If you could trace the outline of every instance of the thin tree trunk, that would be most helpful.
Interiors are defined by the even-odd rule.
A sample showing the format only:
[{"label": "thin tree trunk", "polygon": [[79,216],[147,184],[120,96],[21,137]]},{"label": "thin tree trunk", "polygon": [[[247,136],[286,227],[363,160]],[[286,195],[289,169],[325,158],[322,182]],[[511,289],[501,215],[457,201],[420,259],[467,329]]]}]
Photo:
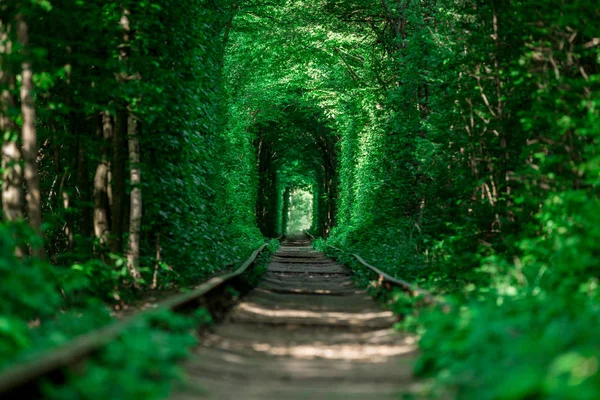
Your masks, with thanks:
[{"label": "thin tree trunk", "polygon": [[73,163],[71,163],[62,176],[59,190],[59,194],[65,218],[65,222],[63,230],[67,243],[67,251],[73,251],[74,247],[74,222],[72,214],[69,209],[72,207],[72,196],[69,189],[70,182],[73,169]]},{"label": "thin tree trunk", "polygon": [[15,107],[15,101],[10,89],[14,89],[14,77],[11,73],[6,58],[12,53],[12,46],[10,41],[8,41],[8,32],[10,28],[6,26],[6,32],[0,33],[0,43],[5,42],[4,48],[0,48],[0,54],[4,54],[0,67],[0,87],[2,88],[0,94],[0,133],[4,139],[2,146],[2,156],[1,160],[2,178],[2,211],[3,219],[7,221],[14,221],[21,220],[23,216],[24,200],[22,187],[23,181],[23,172],[21,162],[21,152],[17,143],[18,137],[16,125],[10,116],[10,110]]},{"label": "thin tree trunk", "polygon": [[[40,237],[43,237],[42,228],[41,197],[39,180],[36,161],[38,149],[37,142],[35,101],[33,95],[33,74],[31,61],[28,54],[29,34],[27,22],[22,14],[17,14],[17,36],[20,44],[25,53],[25,59],[22,63],[21,104],[22,119],[23,119],[22,137],[24,168],[24,176],[27,187],[26,201],[29,224]],[[39,257],[43,258],[45,255],[43,245],[36,249],[34,249],[34,253]]]},{"label": "thin tree trunk", "polygon": [[[69,149],[68,153],[78,155],[68,160],[68,172],[62,182],[60,195],[62,199],[65,218],[64,232],[67,242],[67,252],[75,252],[76,217],[75,212],[77,209],[77,196],[79,179],[78,172],[78,166],[80,142],[80,128],[79,121],[73,112],[69,117],[69,131],[74,139]],[[70,181],[73,174],[74,176],[74,182]],[[69,98],[66,103],[70,103]]]},{"label": "thin tree trunk", "polygon": [[96,237],[101,247],[108,243],[108,236],[110,231],[109,218],[109,181],[110,163],[108,155],[107,146],[111,141],[113,133],[113,125],[111,117],[108,112],[104,112],[99,121],[99,135],[103,140],[101,158],[96,170],[94,178],[94,189],[93,193],[94,205],[93,221],[95,238]]},{"label": "thin tree trunk", "polygon": [[130,210],[129,239],[127,255],[128,267],[130,275],[136,282],[141,279],[141,275],[139,271],[140,238],[142,214],[142,200],[141,181],[140,154],[139,143],[137,133],[137,121],[133,115],[130,115],[128,119],[128,137],[129,153],[131,190],[130,197]]},{"label": "thin tree trunk", "polygon": [[111,251],[114,253],[121,253],[123,249],[124,219],[125,211],[126,189],[125,181],[126,179],[126,167],[124,146],[127,132],[127,110],[120,110],[117,114],[115,124],[115,129],[113,133],[113,157],[111,165],[112,186],[111,191],[112,195],[111,222]]},{"label": "thin tree trunk", "polygon": [[[2,203],[3,219],[7,221],[17,221],[23,219],[23,193],[22,188],[23,176],[23,172],[21,164],[21,153],[15,140],[9,139],[4,141],[2,148],[2,161],[1,166],[3,171],[2,178]],[[3,126],[6,121],[2,121],[0,117],[0,131],[4,132],[11,131]]]},{"label": "thin tree trunk", "polygon": [[77,174],[77,186],[79,197],[77,206],[77,210],[79,214],[79,232],[83,240],[81,244],[85,247],[85,252],[91,251],[92,225],[92,213],[89,204],[91,197],[91,191],[89,175],[89,164],[86,155],[86,147],[85,136],[88,132],[87,129],[83,129],[84,124],[80,122],[79,126],[78,139]]},{"label": "thin tree trunk", "polygon": [[[113,148],[112,171],[111,175],[112,179],[112,207],[111,211],[112,221],[111,228],[112,232],[111,249],[112,253],[121,253],[123,250],[123,237],[125,230],[126,177],[126,143],[129,126],[129,116],[126,105],[121,102],[117,111],[115,121],[115,129],[113,133]],[[130,53],[130,37],[131,31],[129,19],[130,12],[124,9],[120,22],[123,31],[122,42],[118,47],[119,59],[121,66],[121,71],[116,78],[120,85],[126,85],[128,80],[127,65]]]},{"label": "thin tree trunk", "polygon": [[153,274],[152,283],[150,289],[154,290],[158,288],[158,273],[160,268],[161,258],[160,234],[160,232],[159,231],[156,235],[156,243],[155,241],[156,249],[156,260]]}]

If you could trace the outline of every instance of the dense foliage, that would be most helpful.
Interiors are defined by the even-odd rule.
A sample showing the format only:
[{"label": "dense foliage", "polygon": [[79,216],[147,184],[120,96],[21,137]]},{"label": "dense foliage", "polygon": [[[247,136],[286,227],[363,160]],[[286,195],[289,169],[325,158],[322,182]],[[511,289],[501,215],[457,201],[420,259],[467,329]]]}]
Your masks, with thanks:
[{"label": "dense foliage", "polygon": [[[59,311],[94,308],[96,302],[123,298],[124,292],[192,282],[207,276],[257,247],[263,236],[278,237],[311,215],[311,233],[327,237],[327,244],[358,252],[391,274],[415,281],[448,298],[452,311],[434,309],[405,320],[422,335],[419,372],[435,381],[434,389],[473,399],[598,398],[598,342],[593,333],[598,317],[598,253],[600,204],[598,200],[600,109],[600,6],[594,1],[494,0],[142,1],[8,1],[0,4],[0,129],[3,133],[0,277],[3,301],[0,317],[0,353],[10,359],[31,346],[32,326],[52,321]],[[292,194],[309,191],[314,204],[299,206]]]},{"label": "dense foliage", "polygon": [[[389,272],[448,294],[454,311],[437,310],[417,318],[424,353],[418,372],[434,377],[444,390],[453,389],[459,398],[597,398],[598,344],[592,333],[597,311],[598,172],[597,167],[600,33],[594,21],[600,14],[599,5],[589,1],[557,4],[549,1],[524,2],[468,1],[332,1],[315,2],[309,11],[303,3],[286,4],[285,12],[273,8],[243,18],[243,38],[256,38],[257,45],[232,51],[233,56],[256,50],[261,54],[244,58],[254,74],[244,77],[246,91],[238,98],[252,117],[266,108],[247,104],[267,104],[286,145],[303,135],[289,136],[289,122],[302,127],[288,112],[291,96],[319,106],[318,119],[335,145],[335,178],[336,224],[327,243],[357,251]],[[316,232],[324,226],[318,221],[312,228]],[[302,152],[287,162],[307,156]],[[323,169],[328,158],[319,157]],[[315,221],[323,217],[317,207]],[[274,101],[284,94],[286,102]]]},{"label": "dense foliage", "polygon": [[[2,219],[0,223],[0,292],[3,300],[0,309],[0,367],[49,347],[61,345],[74,336],[112,322],[106,302],[117,307],[148,290],[193,284],[248,256],[264,240],[253,222],[241,221],[231,215],[227,204],[235,201],[239,189],[220,185],[234,173],[228,164],[232,147],[224,133],[226,122],[223,80],[225,30],[233,11],[227,1],[26,1],[4,1],[0,5],[0,130],[2,134]],[[170,328],[162,330],[143,325],[136,327],[138,338],[124,336],[114,358],[110,349],[90,379],[99,379],[117,364],[123,366],[121,387],[92,390],[99,382],[79,381],[72,390],[90,389],[86,396],[130,398],[151,398],[128,390],[165,393],[165,389],[134,387],[141,374],[172,375],[166,367],[189,344]],[[81,398],[57,388],[55,398]],[[158,341],[166,347],[164,353],[152,353]],[[125,360],[123,355],[136,352],[137,359]],[[136,340],[145,353],[130,348]],[[145,373],[141,365],[160,370]]]},{"label": "dense foliage", "polygon": [[[600,76],[600,32],[593,21],[600,13],[598,3],[587,1],[560,3],[541,0],[533,2],[459,1],[381,2],[335,2],[335,12],[346,6],[340,18],[350,14],[373,27],[386,68],[373,88],[378,100],[352,108],[341,143],[340,222],[329,241],[338,246],[356,249],[389,271],[451,294],[454,306],[449,314],[441,309],[420,318],[423,355],[418,372],[435,377],[445,390],[452,388],[458,398],[487,399],[556,398],[598,398],[598,343],[592,333],[598,310],[597,296],[598,186],[598,151]],[[364,115],[365,124],[355,125],[357,113]]]}]

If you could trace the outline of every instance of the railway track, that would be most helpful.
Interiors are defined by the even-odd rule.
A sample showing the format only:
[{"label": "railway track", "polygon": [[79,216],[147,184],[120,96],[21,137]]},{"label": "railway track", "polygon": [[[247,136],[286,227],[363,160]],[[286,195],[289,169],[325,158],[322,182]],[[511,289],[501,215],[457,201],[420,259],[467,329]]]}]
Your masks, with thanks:
[{"label": "railway track", "polygon": [[224,400],[229,399],[396,399],[399,392],[407,390],[413,384],[412,367],[417,346],[413,337],[396,332],[391,328],[397,318],[389,311],[384,310],[366,293],[353,287],[351,271],[310,248],[307,240],[285,242],[274,256],[258,286],[247,295],[212,332],[203,336],[193,355],[185,364],[188,386],[180,389],[172,396],[172,400],[186,400],[201,398]]},{"label": "railway track", "polygon": [[[162,303],[156,308],[182,311],[204,306],[222,322],[199,335],[199,345],[184,365],[187,379],[172,395],[173,400],[206,399],[378,399],[397,398],[399,392],[410,390],[413,384],[412,364],[416,356],[416,345],[414,337],[396,332],[391,328],[398,318],[389,311],[383,310],[367,293],[354,287],[351,278],[351,270],[312,250],[307,239],[285,241],[272,259],[258,285],[230,309],[225,311],[223,298],[229,286],[240,285],[239,279],[254,263],[266,245],[256,250],[248,260],[234,272],[211,279],[191,292],[173,296]],[[78,338],[64,347],[54,349],[34,360],[8,368],[0,373],[0,398],[34,398],[36,384],[43,378],[54,376],[91,356],[113,340],[139,315]],[[385,282],[402,287],[410,293],[417,294],[414,289],[370,266]]]}]

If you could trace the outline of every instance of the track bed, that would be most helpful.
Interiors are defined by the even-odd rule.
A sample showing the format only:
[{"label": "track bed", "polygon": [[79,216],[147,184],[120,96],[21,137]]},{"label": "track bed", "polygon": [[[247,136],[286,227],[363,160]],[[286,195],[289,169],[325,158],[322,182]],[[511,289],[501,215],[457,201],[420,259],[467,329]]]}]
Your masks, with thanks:
[{"label": "track bed", "polygon": [[225,321],[203,336],[200,345],[185,365],[188,385],[179,389],[171,398],[178,400],[203,398],[220,400],[243,399],[397,399],[400,392],[410,390],[413,383],[412,365],[416,355],[416,345],[413,337],[395,332],[391,328],[396,319],[392,313],[384,310],[363,291],[357,290],[352,284],[349,270],[311,249],[306,241],[284,242],[274,257],[258,286],[231,310]]}]

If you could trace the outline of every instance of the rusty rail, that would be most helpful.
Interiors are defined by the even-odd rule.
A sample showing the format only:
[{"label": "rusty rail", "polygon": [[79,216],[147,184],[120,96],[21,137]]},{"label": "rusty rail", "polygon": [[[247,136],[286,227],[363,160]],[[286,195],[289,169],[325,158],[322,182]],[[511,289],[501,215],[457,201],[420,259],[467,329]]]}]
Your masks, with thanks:
[{"label": "rusty rail", "polygon": [[[360,255],[353,253],[348,253],[362,265],[366,267],[378,275],[380,280],[401,288],[412,296],[421,296],[426,303],[432,305],[445,305],[447,304],[439,300],[432,294],[426,290],[401,279],[395,278],[372,265],[365,260]],[[328,245],[326,246],[340,252],[344,253],[345,251],[334,246]]]},{"label": "rusty rail", "polygon": [[200,304],[204,298],[224,287],[230,282],[244,273],[256,260],[258,256],[268,244],[266,243],[253,252],[251,256],[234,272],[215,277],[203,283],[190,292],[176,295],[161,302],[154,308],[136,314],[125,320],[116,322],[87,334],[77,337],[68,343],[45,352],[35,359],[27,360],[8,367],[0,371],[0,399],[4,393],[12,393],[52,373],[69,367],[77,362],[90,356],[120,336],[134,321],[151,314],[166,310],[177,311],[192,306]]},{"label": "rusty rail", "polygon": [[311,240],[316,240],[316,237],[311,234],[308,230],[304,230],[304,233],[308,236],[309,236]]}]

